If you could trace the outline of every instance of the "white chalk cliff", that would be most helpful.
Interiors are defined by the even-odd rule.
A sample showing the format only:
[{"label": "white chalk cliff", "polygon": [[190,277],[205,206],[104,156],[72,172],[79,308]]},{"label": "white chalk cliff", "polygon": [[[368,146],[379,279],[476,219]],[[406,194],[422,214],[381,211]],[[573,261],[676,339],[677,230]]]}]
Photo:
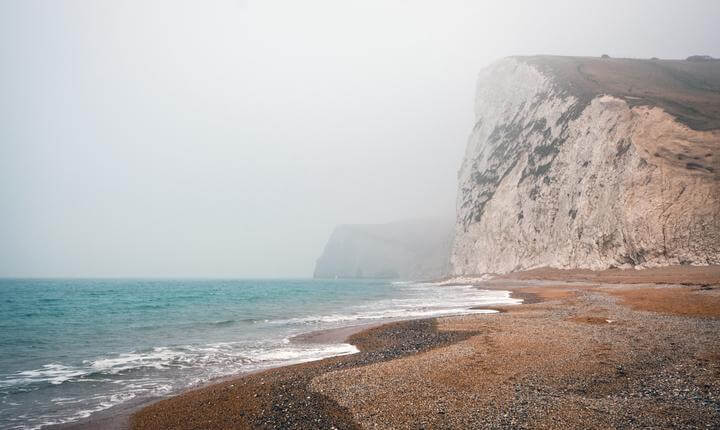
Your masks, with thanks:
[{"label": "white chalk cliff", "polygon": [[720,264],[720,61],[696,63],[684,61],[610,59],[542,56],[505,58],[484,69],[478,78],[475,113],[476,120],[458,176],[459,183],[455,237],[450,260],[453,274],[501,273],[543,266],[562,268],[601,268],[682,264]]}]

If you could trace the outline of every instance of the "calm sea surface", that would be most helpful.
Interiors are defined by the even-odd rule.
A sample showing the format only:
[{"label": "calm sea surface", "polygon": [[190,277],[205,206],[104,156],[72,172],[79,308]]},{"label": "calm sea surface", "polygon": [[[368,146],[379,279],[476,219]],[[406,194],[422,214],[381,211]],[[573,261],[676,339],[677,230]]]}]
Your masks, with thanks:
[{"label": "calm sea surface", "polygon": [[353,346],[346,344],[306,345],[288,342],[291,336],[313,330],[358,324],[380,319],[421,317],[476,312],[469,307],[516,302],[505,292],[480,290],[470,287],[440,287],[430,284],[394,282],[383,280],[333,281],[311,280],[28,280],[0,279],[0,429],[28,429],[50,424],[71,422],[134,399],[166,395],[219,377],[262,368],[356,352]]}]

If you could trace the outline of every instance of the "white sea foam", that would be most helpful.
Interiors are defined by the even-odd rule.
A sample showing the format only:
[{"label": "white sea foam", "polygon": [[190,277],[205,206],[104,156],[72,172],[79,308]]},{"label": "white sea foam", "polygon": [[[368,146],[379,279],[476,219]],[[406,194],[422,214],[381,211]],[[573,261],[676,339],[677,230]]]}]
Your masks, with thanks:
[{"label": "white sea foam", "polygon": [[312,361],[334,356],[353,354],[359,352],[357,348],[350,344],[343,343],[341,344],[331,344],[312,347],[286,347],[263,351],[255,351],[252,355],[256,363],[264,363],[268,364],[275,363],[290,362],[294,363]]},{"label": "white sea foam", "polygon": [[3,379],[0,383],[0,388],[4,388],[12,386],[30,384],[41,382],[45,382],[56,385],[85,374],[82,370],[56,363],[52,363],[41,366],[41,368],[17,372],[12,378]]},{"label": "white sea foam", "polygon": [[348,312],[323,315],[316,315],[271,321],[272,324],[281,325],[287,324],[294,325],[314,325],[331,324],[338,325],[365,320],[426,318],[433,317],[466,314],[494,313],[498,311],[481,309],[484,306],[511,305],[522,303],[522,299],[512,299],[508,291],[481,290],[471,285],[438,286],[432,283],[420,283],[398,282],[393,284],[409,293],[409,297],[384,300],[368,305],[360,305],[349,308]]},{"label": "white sea foam", "polygon": [[174,361],[183,358],[183,352],[166,347],[155,347],[152,351],[139,353],[141,352],[124,353],[112,358],[102,358],[97,360],[85,362],[93,369],[111,374],[116,374],[124,371],[146,367],[150,367],[158,369],[170,366]]},{"label": "white sea foam", "polygon": [[51,414],[40,415],[36,418],[40,422],[36,425],[19,427],[30,430],[36,430],[46,426],[52,425],[67,424],[89,417],[94,413],[99,412],[128,401],[136,397],[136,393],[130,392],[124,392],[101,396],[96,396],[89,399],[82,399],[86,402],[89,400],[100,400],[93,408],[85,409],[81,409],[70,415],[58,416]]},{"label": "white sea foam", "polygon": [[373,311],[351,314],[336,314],[324,316],[321,315],[275,321],[276,324],[311,324],[334,323],[345,323],[356,322],[365,320],[400,319],[428,318],[432,317],[468,314],[486,314],[497,313],[497,310],[477,309],[469,309],[466,307],[459,307],[455,308],[445,308],[435,309],[431,308],[395,309],[377,311]]}]

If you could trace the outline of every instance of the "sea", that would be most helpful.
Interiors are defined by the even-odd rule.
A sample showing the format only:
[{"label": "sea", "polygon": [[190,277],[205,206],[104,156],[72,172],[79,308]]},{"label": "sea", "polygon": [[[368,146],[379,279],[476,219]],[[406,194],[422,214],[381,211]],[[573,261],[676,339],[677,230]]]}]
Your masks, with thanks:
[{"label": "sea", "polygon": [[299,280],[73,279],[0,279],[0,429],[37,429],[54,424],[71,423],[120,405],[170,395],[220,378],[266,368],[358,352],[351,344],[305,344],[292,341],[293,336],[317,330],[382,321],[472,313],[492,312],[477,307],[520,302],[504,291],[488,291],[469,286],[441,286],[432,283],[394,282],[387,280]]}]

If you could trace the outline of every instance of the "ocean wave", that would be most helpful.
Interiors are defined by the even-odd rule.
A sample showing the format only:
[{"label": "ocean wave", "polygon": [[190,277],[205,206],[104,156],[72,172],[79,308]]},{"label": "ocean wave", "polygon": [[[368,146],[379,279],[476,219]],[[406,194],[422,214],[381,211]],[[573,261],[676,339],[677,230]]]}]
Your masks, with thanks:
[{"label": "ocean wave", "polygon": [[270,363],[285,362],[290,362],[294,363],[312,361],[334,356],[347,355],[356,353],[360,351],[353,345],[344,343],[342,344],[332,344],[315,347],[285,347],[268,350],[261,350],[253,352],[253,358],[258,362]]},{"label": "ocean wave", "polygon": [[498,311],[481,308],[502,305],[513,305],[522,303],[521,299],[511,299],[509,291],[481,290],[471,285],[457,285],[438,288],[435,284],[405,282],[399,283],[405,290],[415,293],[408,297],[387,299],[370,304],[360,305],[349,308],[347,312],[322,315],[314,315],[269,321],[274,325],[321,325],[325,324],[336,325],[367,320],[427,318],[433,317],[469,314],[496,313]]},{"label": "ocean wave", "polygon": [[[280,364],[284,362],[301,362],[358,352],[354,346],[347,344],[333,344],[316,346],[299,346],[286,342],[282,339],[258,345],[238,342],[221,342],[202,345],[187,345],[172,347],[157,347],[147,351],[123,353],[84,361],[82,366],[71,366],[54,363],[44,365],[40,368],[18,372],[10,377],[0,380],[0,388],[25,388],[31,385],[57,385],[70,382],[108,382],[133,388],[132,383],[138,381],[147,381],[147,378],[133,379],[129,377],[133,372],[147,369],[159,371],[191,368],[202,369],[207,376],[213,377]],[[123,379],[112,379],[120,375],[124,375]]]},{"label": "ocean wave", "polygon": [[117,374],[128,370],[144,368],[150,368],[161,369],[170,365],[177,359],[182,357],[182,353],[165,347],[156,347],[152,351],[144,352],[138,352],[124,353],[111,358],[102,358],[95,360],[86,360],[84,363],[88,365],[97,372],[111,374]]},{"label": "ocean wave", "polygon": [[414,307],[410,309],[390,309],[371,312],[367,312],[352,314],[319,315],[281,320],[272,321],[276,324],[309,325],[328,323],[337,323],[356,322],[366,320],[429,318],[433,317],[467,314],[487,314],[496,313],[499,311],[487,309],[468,309],[467,307],[432,309],[419,309]]},{"label": "ocean wave", "polygon": [[243,323],[244,324],[253,324],[259,322],[260,320],[253,318],[242,318],[238,319],[230,319],[215,321],[206,324],[211,326],[215,326],[219,327],[226,326]]},{"label": "ocean wave", "polygon": [[85,374],[85,372],[76,368],[56,363],[44,364],[41,368],[22,371],[18,372],[11,377],[0,380],[0,388],[5,388],[20,385],[32,384],[39,382],[43,382],[55,385],[61,384],[66,381]]},{"label": "ocean wave", "polygon": [[[137,394],[133,392],[125,392],[123,393],[117,393],[91,398],[93,400],[97,400],[93,407],[89,408],[78,409],[69,415],[58,416],[54,414],[48,414],[40,415],[34,418],[35,424],[29,426],[17,427],[29,430],[39,430],[46,426],[68,424],[89,417],[93,414],[110,408],[117,405],[124,403],[136,397]],[[90,399],[80,399],[74,403],[85,402]],[[61,405],[65,403],[57,402]]]}]

